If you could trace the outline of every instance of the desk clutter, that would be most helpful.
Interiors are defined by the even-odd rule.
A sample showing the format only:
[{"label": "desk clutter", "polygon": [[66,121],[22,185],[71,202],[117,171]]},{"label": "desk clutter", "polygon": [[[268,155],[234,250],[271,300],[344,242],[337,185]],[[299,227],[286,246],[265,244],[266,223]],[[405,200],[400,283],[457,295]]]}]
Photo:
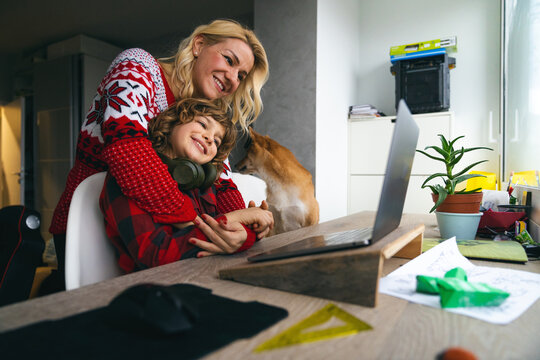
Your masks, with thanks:
[{"label": "desk clutter", "polygon": [[[460,254],[470,259],[476,259],[524,263],[528,261],[527,254],[522,246],[518,242],[509,240],[498,241],[488,240],[473,240],[456,240],[457,246]],[[445,241],[446,239],[423,238],[422,252],[425,252]]]},{"label": "desk clutter", "polygon": [[[148,284],[138,285],[123,292],[107,306],[58,320],[41,322],[5,333],[0,334],[0,345],[3,359],[118,359],[119,356],[131,359],[151,359],[157,356],[161,359],[192,359],[199,358],[238,339],[251,337],[288,316],[288,312],[284,309],[257,302],[241,302],[215,295],[208,289],[188,284],[165,286]],[[164,306],[171,306],[183,314],[181,326],[174,326],[169,321],[172,314],[165,314],[158,308]],[[145,314],[145,310],[150,312],[151,320]]]},{"label": "desk clutter", "polygon": [[[497,324],[507,324],[515,320],[540,298],[540,274],[503,268],[476,266],[460,254],[454,237],[445,241],[419,256],[380,280],[380,292],[413,302],[437,308],[443,308],[448,311]],[[463,272],[467,274],[467,281],[474,283],[482,283],[510,295],[504,299],[503,293],[498,293],[494,296],[501,301],[500,306],[484,306],[464,307],[442,306],[443,305],[462,305],[459,300],[451,298],[457,294],[462,296],[464,287]],[[460,283],[458,287],[450,288],[450,298],[441,303],[442,300],[438,297],[417,292],[417,275],[443,278],[447,272],[459,266],[464,270],[454,275]],[[479,292],[478,287],[468,287],[470,296],[475,297]],[[488,291],[484,288],[481,292],[485,295]],[[497,290],[489,290],[493,293]],[[477,298],[474,302],[478,304]]]}]

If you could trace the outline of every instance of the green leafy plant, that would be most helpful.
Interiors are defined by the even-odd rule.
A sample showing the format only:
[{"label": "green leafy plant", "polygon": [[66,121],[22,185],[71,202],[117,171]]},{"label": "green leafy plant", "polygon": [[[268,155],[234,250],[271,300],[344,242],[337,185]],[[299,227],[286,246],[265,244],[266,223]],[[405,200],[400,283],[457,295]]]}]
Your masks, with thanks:
[{"label": "green leafy plant", "polygon": [[[432,149],[442,157],[438,157],[430,154],[425,151],[417,150],[416,151],[434,160],[439,161],[444,163],[446,168],[446,173],[434,173],[427,178],[422,185],[421,188],[429,187],[434,194],[438,195],[437,201],[430,212],[432,212],[446,199],[447,195],[460,194],[466,194],[478,192],[482,189],[480,188],[467,191],[464,189],[456,192],[456,186],[462,182],[474,177],[485,177],[484,175],[476,174],[466,174],[472,168],[488,160],[479,161],[467,166],[457,173],[453,174],[454,167],[461,161],[465,153],[475,150],[494,150],[488,147],[479,147],[454,149],[454,144],[465,136],[459,136],[452,140],[448,141],[442,134],[438,134],[441,142],[441,147],[435,146],[427,146],[424,150]],[[427,183],[436,178],[440,178],[444,181],[444,186],[439,184],[429,185]]]}]

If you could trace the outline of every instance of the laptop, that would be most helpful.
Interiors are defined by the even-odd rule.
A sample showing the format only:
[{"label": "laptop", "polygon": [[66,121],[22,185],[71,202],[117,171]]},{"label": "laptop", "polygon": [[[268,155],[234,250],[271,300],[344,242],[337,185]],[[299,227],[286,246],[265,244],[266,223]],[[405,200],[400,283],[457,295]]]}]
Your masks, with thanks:
[{"label": "laptop", "polygon": [[379,202],[373,228],[364,228],[316,236],[308,237],[281,247],[263,252],[247,258],[251,262],[256,262],[280,259],[339,250],[368,246],[375,243],[394,230],[399,226],[401,219],[409,180],[419,134],[419,130],[404,100],[399,101],[397,116]]}]

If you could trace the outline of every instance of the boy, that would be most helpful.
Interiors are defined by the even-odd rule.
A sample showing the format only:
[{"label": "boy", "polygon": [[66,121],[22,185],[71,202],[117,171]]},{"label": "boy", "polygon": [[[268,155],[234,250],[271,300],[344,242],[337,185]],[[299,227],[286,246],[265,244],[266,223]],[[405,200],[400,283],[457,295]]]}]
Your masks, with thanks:
[{"label": "boy", "polygon": [[[214,184],[207,188],[181,189],[184,195],[184,206],[192,218],[192,222],[171,225],[158,223],[133,200],[129,196],[122,193],[114,178],[108,173],[100,199],[100,206],[105,218],[107,234],[117,249],[120,267],[128,273],[134,271],[165,264],[190,257],[243,251],[252,246],[256,238],[255,231],[265,234],[273,225],[273,218],[269,211],[254,207],[225,214],[218,214],[216,194]],[[206,168],[216,167],[216,173],[206,172],[206,183],[213,183],[223,168],[223,163],[234,146],[236,131],[222,103],[198,99],[184,99],[160,114],[149,123],[149,137],[155,150],[169,166],[162,164],[171,171],[175,169],[175,163],[186,161],[195,167],[202,165]],[[180,183],[184,183],[184,179],[175,179]]]}]

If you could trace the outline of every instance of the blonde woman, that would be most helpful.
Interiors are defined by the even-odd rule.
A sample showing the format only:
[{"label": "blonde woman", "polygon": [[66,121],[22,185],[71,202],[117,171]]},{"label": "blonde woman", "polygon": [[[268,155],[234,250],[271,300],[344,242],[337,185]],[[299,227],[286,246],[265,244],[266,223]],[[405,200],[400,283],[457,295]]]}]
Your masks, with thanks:
[{"label": "blonde woman", "polygon": [[[185,196],[179,191],[176,183],[162,166],[160,161],[147,137],[148,122],[170,106],[177,100],[192,96],[210,99],[222,98],[230,107],[232,121],[246,128],[250,122],[254,121],[262,110],[260,91],[268,76],[268,64],[264,49],[252,31],[231,20],[217,20],[208,24],[197,27],[191,35],[180,44],[177,54],[173,57],[158,60],[142,49],[129,49],[121,53],[113,62],[99,86],[91,107],[81,128],[78,144],[75,163],[69,174],[64,192],[56,208],[49,231],[54,235],[58,261],[59,277],[63,279],[66,222],[70,203],[75,188],[87,177],[97,172],[108,171],[116,180],[123,193],[135,201],[138,206],[150,214],[157,223],[174,224],[192,221],[195,215],[193,211],[187,211]],[[217,192],[220,214],[246,208],[243,199],[228,175],[227,162]]]}]

